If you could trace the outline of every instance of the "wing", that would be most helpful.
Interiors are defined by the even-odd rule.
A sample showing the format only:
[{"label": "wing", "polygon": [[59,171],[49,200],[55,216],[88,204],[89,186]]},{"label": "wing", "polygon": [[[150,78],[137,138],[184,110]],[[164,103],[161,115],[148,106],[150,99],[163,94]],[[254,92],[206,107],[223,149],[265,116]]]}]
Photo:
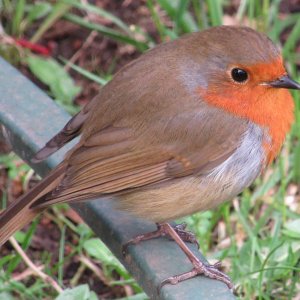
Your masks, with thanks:
[{"label": "wing", "polygon": [[[240,144],[246,127],[232,125],[222,129],[223,142],[219,136],[209,137],[206,141],[202,140],[205,135],[198,135],[202,138],[197,141],[188,139],[193,146],[183,145],[176,137],[176,142],[172,144],[154,145],[149,142],[151,138],[142,137],[147,141],[141,148],[141,137],[134,136],[133,132],[127,128],[120,128],[110,127],[94,134],[68,156],[68,166],[64,178],[56,188],[50,193],[36,201],[33,207],[41,207],[60,202],[74,202],[94,198],[101,195],[113,195],[146,186],[168,181],[174,178],[199,174],[208,172],[226,160]],[[200,142],[199,147],[194,146],[194,142]]]},{"label": "wing", "polygon": [[86,119],[87,119],[90,106],[88,103],[81,111],[71,118],[67,124],[63,128],[63,129],[47,142],[45,146],[37,152],[31,160],[33,163],[37,163],[45,159],[54,153],[61,148],[67,143],[76,137],[81,133],[81,130]]},{"label": "wing", "polygon": [[[240,144],[248,127],[247,122],[206,104],[194,90],[198,83],[197,73],[182,80],[182,69],[177,59],[173,59],[172,51],[177,51],[176,47],[163,45],[158,56],[155,49],[147,53],[137,60],[130,64],[115,75],[114,79],[101,89],[100,95],[91,102],[87,116],[80,125],[81,139],[76,147],[65,157],[66,171],[64,178],[54,191],[38,200],[32,207],[39,207],[59,202],[78,201],[101,195],[112,195],[125,192],[145,186],[169,181],[174,178],[209,172],[228,158]],[[197,82],[191,82],[193,76]],[[168,68],[165,67],[168,60]]]}]

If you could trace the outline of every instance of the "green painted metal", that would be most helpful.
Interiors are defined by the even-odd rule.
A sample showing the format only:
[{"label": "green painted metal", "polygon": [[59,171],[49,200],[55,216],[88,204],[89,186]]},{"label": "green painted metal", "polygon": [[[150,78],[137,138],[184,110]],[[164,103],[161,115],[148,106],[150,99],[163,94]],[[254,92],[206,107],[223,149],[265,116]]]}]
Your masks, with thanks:
[{"label": "green painted metal", "polygon": [[[160,282],[170,276],[187,271],[191,268],[191,264],[176,244],[172,241],[163,238],[147,241],[135,246],[130,246],[128,255],[124,258],[121,252],[123,243],[136,235],[155,229],[155,224],[137,219],[123,212],[118,211],[113,209],[113,201],[95,200],[72,206],[94,231],[106,244],[137,280],[151,299],[185,300],[183,299],[228,300],[236,299],[225,284],[200,276],[174,286],[166,285],[159,291]],[[64,148],[45,162],[36,165],[31,164],[29,160],[33,153],[46,143],[53,135],[59,131],[69,118],[68,114],[60,109],[53,101],[26,78],[6,62],[0,58],[0,120],[4,129],[2,134],[11,144],[15,152],[32,166],[41,176],[45,176],[49,170],[60,162],[68,148]],[[201,260],[205,260],[194,245],[188,245]]]}]

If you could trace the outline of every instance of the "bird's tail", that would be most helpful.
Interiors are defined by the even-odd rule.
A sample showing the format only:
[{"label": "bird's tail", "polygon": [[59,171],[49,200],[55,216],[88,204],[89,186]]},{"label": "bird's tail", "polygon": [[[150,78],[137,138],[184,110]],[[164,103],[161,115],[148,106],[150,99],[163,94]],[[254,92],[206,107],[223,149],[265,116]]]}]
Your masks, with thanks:
[{"label": "bird's tail", "polygon": [[7,209],[0,214],[0,246],[4,244],[8,239],[12,235],[18,230],[19,230],[29,223],[36,215],[40,213],[43,209],[31,208],[35,201],[47,193],[52,191],[58,184],[64,175],[65,168],[62,164],[57,167],[47,176],[43,179],[35,186],[25,194],[9,205]]}]

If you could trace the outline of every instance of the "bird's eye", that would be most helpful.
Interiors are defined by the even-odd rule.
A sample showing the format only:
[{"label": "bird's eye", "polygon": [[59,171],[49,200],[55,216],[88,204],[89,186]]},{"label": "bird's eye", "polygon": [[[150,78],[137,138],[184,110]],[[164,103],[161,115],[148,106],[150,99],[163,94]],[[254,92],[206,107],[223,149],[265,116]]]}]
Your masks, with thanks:
[{"label": "bird's eye", "polygon": [[248,78],[248,74],[245,70],[238,68],[233,68],[231,71],[231,75],[233,80],[239,83],[241,83],[245,82]]}]

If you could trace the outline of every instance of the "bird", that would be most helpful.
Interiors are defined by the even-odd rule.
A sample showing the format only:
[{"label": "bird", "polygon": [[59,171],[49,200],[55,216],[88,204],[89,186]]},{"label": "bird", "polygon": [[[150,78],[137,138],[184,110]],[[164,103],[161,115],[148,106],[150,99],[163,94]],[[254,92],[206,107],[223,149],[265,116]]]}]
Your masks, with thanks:
[{"label": "bird", "polygon": [[127,242],[127,247],[145,240],[167,234],[179,245],[193,265],[191,271],[168,278],[162,282],[174,284],[200,274],[222,281],[232,288],[231,279],[220,270],[220,264],[211,265],[202,263],[189,249],[184,242],[194,240],[182,227],[171,226],[168,222],[195,212],[211,209],[236,196],[252,183],[272,162],[278,154],[294,119],[294,101],[288,89],[300,89],[300,84],[290,78],[285,68],[281,52],[267,36],[248,27],[220,26],[185,35],[175,40],[161,44],[148,51],[118,71],[110,82],[101,88],[97,96],[69,121],[35,156],[32,161],[37,164],[51,155],[75,137],[80,136],[79,140],[67,154],[61,163],[55,168],[31,190],[8,206],[0,215],[0,244],[4,244],[12,234],[23,227],[48,206],[56,203],[75,202],[96,198],[113,198],[117,208],[141,218],[157,223],[157,231],[140,235]]}]

